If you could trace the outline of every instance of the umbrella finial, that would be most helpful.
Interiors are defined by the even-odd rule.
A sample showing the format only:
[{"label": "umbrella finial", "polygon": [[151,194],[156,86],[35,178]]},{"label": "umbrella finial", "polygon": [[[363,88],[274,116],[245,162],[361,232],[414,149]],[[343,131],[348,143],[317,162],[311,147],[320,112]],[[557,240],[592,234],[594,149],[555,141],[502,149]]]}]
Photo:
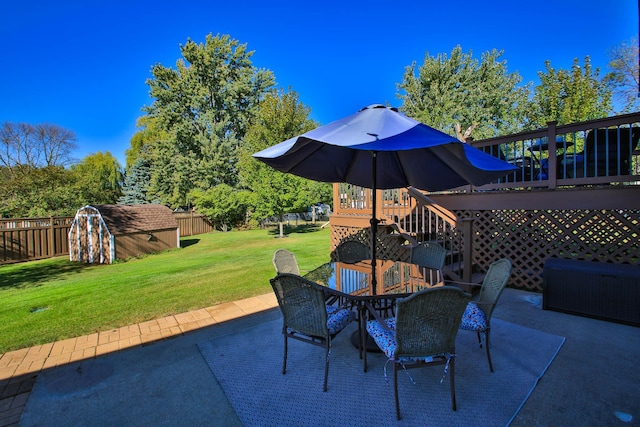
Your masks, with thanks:
[{"label": "umbrella finial", "polygon": [[360,112],[368,109],[387,108],[392,111],[397,112],[398,112],[398,109],[395,107],[388,107],[382,104],[371,104],[371,105],[364,107],[360,110],[359,109]]}]

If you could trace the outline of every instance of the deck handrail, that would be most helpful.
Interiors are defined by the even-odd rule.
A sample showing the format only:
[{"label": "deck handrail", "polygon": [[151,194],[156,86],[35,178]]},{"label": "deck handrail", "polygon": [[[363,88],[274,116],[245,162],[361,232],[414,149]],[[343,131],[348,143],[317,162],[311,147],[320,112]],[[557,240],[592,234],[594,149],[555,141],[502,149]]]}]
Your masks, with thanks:
[{"label": "deck handrail", "polygon": [[523,189],[602,185],[621,183],[625,185],[640,185],[640,112],[564,125],[558,125],[554,122],[549,122],[546,128],[469,142],[476,148],[516,165],[519,169],[496,182],[475,188],[461,187],[455,191],[516,190]]},{"label": "deck handrail", "polygon": [[[397,235],[406,237],[406,242],[410,245],[425,241],[435,241],[444,246],[448,250],[446,268],[449,277],[470,282],[473,256],[472,251],[472,221],[464,221],[453,212],[438,204],[418,189],[412,187],[392,190],[378,190],[378,219]],[[339,194],[337,207],[333,214],[350,216],[357,215],[368,218],[371,214],[371,189],[342,183],[334,185],[334,194]]]}]

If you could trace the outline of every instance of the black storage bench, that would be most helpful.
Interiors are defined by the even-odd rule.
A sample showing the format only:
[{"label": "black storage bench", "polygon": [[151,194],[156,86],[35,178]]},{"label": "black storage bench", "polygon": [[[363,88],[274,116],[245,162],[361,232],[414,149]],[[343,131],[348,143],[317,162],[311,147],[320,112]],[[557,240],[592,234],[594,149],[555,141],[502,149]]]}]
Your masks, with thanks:
[{"label": "black storage bench", "polygon": [[640,326],[640,266],[550,258],[544,263],[543,276],[543,309],[563,312],[622,323]]}]

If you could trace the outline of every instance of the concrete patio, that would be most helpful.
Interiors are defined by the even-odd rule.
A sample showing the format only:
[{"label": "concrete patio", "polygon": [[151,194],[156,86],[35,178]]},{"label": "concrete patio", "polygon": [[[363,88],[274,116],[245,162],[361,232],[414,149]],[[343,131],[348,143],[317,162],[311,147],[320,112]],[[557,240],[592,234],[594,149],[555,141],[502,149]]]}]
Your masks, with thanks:
[{"label": "concrete patio", "polygon": [[[82,359],[95,358],[100,362],[100,369],[87,374],[88,382],[80,386],[99,392],[100,409],[89,409],[82,413],[82,425],[193,425],[238,426],[240,422],[196,346],[200,342],[219,336],[233,333],[248,327],[280,316],[273,293],[186,313],[97,334],[6,353],[0,357],[0,426],[29,426],[30,413],[43,410],[38,401],[28,399],[42,372],[55,379],[51,386],[72,396],[77,385],[68,379],[68,373],[82,370]],[[493,315],[497,318],[567,338],[551,365],[514,420],[511,426],[640,426],[640,372],[637,368],[637,356],[640,352],[640,328],[636,327],[541,309],[541,294],[512,289],[506,289]],[[48,426],[67,425],[63,407],[46,415]],[[162,406],[148,404],[147,395],[163,401]],[[125,388],[127,393],[116,392]],[[526,363],[527,354],[521,356]]]}]

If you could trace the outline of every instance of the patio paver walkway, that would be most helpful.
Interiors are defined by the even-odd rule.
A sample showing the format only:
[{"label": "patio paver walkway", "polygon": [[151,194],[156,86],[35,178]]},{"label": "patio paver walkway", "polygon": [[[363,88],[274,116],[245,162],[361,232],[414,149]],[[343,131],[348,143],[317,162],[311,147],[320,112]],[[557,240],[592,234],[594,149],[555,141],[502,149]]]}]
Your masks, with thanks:
[{"label": "patio paver walkway", "polygon": [[0,427],[17,426],[21,415],[37,376],[42,370],[124,349],[147,344],[187,333],[208,326],[277,307],[275,294],[270,293],[237,301],[225,303],[205,308],[148,321],[111,330],[12,351],[0,355]]}]

